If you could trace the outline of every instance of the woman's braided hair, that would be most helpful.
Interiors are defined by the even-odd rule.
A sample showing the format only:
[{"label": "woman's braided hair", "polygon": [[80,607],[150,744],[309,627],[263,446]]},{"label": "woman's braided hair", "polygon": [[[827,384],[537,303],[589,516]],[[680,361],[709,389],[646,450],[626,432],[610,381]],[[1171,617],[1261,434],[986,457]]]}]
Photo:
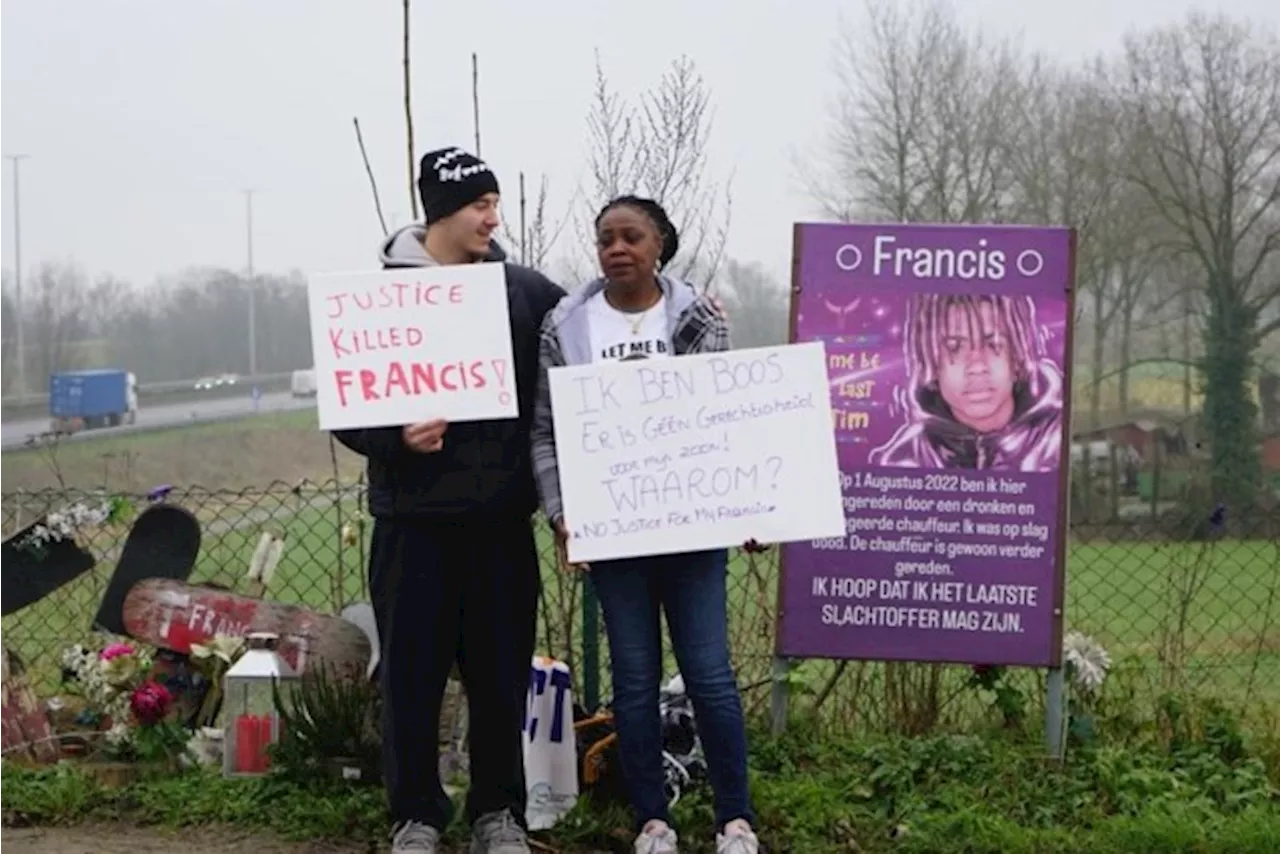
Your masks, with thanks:
[{"label": "woman's braided hair", "polygon": [[662,206],[655,200],[632,195],[623,195],[610,200],[600,211],[595,220],[595,225],[598,229],[601,220],[611,209],[621,206],[628,206],[639,210],[652,220],[662,242],[662,248],[658,259],[661,267],[665,267],[677,253],[679,246],[678,232]]}]

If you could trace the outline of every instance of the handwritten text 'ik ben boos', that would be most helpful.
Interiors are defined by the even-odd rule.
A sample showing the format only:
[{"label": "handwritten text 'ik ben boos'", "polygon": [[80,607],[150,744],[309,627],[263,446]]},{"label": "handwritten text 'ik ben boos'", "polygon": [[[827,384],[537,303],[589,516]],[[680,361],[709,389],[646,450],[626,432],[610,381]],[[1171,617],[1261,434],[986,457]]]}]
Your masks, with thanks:
[{"label": "handwritten text 'ik ben boos'", "polygon": [[[327,296],[328,340],[336,361],[382,351],[409,351],[422,347],[427,334],[419,325],[363,325],[362,316],[393,311],[420,312],[424,309],[462,305],[466,299],[466,286],[462,284],[431,284],[412,282],[394,282],[364,289],[339,292]],[[405,359],[397,358],[378,368],[335,369],[333,373],[340,405],[345,408],[354,394],[367,402],[396,396],[411,397],[433,394],[481,390],[493,383],[500,387],[499,401],[505,405],[509,401],[507,360],[499,358],[446,361],[422,361],[407,353]]]}]

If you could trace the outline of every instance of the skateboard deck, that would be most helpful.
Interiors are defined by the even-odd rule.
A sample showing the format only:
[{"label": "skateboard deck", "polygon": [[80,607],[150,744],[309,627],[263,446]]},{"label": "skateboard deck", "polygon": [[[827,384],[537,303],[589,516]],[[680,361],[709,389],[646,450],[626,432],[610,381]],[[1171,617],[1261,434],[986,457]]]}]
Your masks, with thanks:
[{"label": "skateboard deck", "polygon": [[108,584],[93,622],[94,628],[118,635],[126,634],[122,610],[126,595],[141,580],[154,578],[184,581],[189,577],[198,556],[201,542],[201,532],[198,520],[185,509],[172,505],[158,504],[147,508],[135,520],[128,535],[113,575]]},{"label": "skateboard deck", "polygon": [[58,589],[86,573],[95,566],[96,558],[72,539],[66,539],[44,543],[36,548],[25,544],[37,526],[47,523],[43,516],[0,543],[0,561],[4,567],[0,577],[0,609],[5,617],[43,599]]},{"label": "skateboard deck", "polygon": [[368,666],[372,649],[367,635],[360,627],[338,616],[322,614],[302,607],[272,602],[216,589],[197,586],[174,580],[151,578],[137,582],[125,597],[123,607],[124,632],[135,639],[187,655],[193,643],[206,643],[218,635],[244,636],[254,632],[272,632],[280,637],[278,653],[298,673],[322,665],[363,673]]},{"label": "skateboard deck", "polygon": [[27,681],[22,666],[7,648],[0,647],[2,659],[0,717],[0,745],[6,758],[23,759],[34,762],[54,762],[59,758],[60,749],[55,739],[49,716]]}]

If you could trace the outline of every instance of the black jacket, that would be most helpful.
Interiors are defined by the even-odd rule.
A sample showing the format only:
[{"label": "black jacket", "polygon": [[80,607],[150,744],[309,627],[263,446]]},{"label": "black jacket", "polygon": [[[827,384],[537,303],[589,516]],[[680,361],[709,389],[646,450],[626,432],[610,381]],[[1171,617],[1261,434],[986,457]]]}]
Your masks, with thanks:
[{"label": "black jacket", "polygon": [[[538,507],[530,457],[530,432],[537,381],[539,335],[543,318],[566,293],[538,271],[508,263],[505,267],[519,410],[519,418],[449,424],[441,451],[430,453],[414,452],[403,443],[401,426],[334,431],[335,437],[345,446],[368,458],[369,512],[377,518],[462,514],[499,517],[530,516]],[[422,226],[410,226],[389,237],[382,250],[383,267],[424,266],[431,263],[421,248]],[[504,258],[496,245],[492,260]]]}]

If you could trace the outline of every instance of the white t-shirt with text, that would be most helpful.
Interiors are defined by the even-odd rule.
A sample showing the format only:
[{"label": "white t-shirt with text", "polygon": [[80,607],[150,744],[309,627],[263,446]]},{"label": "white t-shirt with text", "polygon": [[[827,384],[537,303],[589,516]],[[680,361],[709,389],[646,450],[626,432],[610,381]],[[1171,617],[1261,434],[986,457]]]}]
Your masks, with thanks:
[{"label": "white t-shirt with text", "polygon": [[602,290],[588,300],[587,306],[593,362],[664,358],[671,356],[671,343],[667,330],[665,296],[645,312],[623,312],[609,305]]}]

